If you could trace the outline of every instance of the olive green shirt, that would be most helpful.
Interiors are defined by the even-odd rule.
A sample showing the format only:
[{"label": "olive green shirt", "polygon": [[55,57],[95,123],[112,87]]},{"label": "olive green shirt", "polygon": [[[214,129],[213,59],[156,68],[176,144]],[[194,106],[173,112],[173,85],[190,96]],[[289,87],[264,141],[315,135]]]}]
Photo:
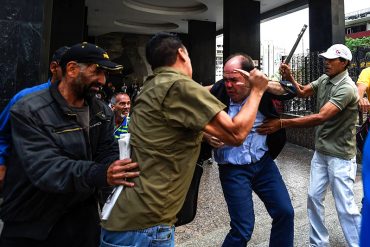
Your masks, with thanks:
[{"label": "olive green shirt", "polygon": [[162,67],[154,70],[154,75],[147,79],[136,101],[130,121],[129,130],[131,137],[132,160],[138,162],[140,169],[140,177],[133,179],[136,187],[130,188],[125,188],[121,193],[107,221],[103,221],[102,225],[105,229],[113,231],[122,231],[142,229],[148,228],[159,224],[172,225],[176,222],[176,215],[181,209],[191,182],[200,149],[200,143],[202,139],[202,130],[216,114],[225,108],[225,106],[200,85],[181,73],[168,67]]},{"label": "olive green shirt", "polygon": [[347,70],[330,79],[327,75],[323,75],[311,84],[316,96],[316,112],[319,112],[322,107],[328,102],[330,102],[340,109],[340,112],[333,117],[322,124],[316,127],[315,134],[315,150],[323,154],[347,160],[354,158],[356,154],[356,126],[358,115],[358,97],[357,88],[355,84],[349,76]]}]

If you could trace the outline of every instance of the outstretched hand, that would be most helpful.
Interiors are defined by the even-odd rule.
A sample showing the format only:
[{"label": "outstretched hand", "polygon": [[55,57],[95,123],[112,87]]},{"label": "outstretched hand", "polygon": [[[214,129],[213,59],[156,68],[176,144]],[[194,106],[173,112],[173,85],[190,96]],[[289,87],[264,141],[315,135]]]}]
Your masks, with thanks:
[{"label": "outstretched hand", "polygon": [[126,180],[128,178],[132,178],[140,176],[138,171],[133,171],[135,170],[139,167],[138,163],[134,162],[133,163],[131,159],[124,159],[122,160],[117,160],[112,163],[109,167],[107,171],[107,181],[109,185],[123,185],[127,187],[133,187],[135,184]]},{"label": "outstretched hand", "polygon": [[281,124],[280,119],[272,118],[273,119],[268,119],[264,121],[262,125],[261,125],[257,128],[257,132],[261,134],[268,135],[266,134],[271,134],[277,131],[281,128]]}]

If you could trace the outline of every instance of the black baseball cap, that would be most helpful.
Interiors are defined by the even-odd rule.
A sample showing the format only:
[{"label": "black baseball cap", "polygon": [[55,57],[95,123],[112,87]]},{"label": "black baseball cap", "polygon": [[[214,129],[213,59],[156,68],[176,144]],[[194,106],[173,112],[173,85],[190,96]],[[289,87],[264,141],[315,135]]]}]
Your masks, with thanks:
[{"label": "black baseball cap", "polygon": [[67,46],[63,46],[59,48],[53,53],[53,55],[51,61],[52,62],[54,61],[58,63],[60,62],[61,58],[68,49],[69,49],[71,48]]},{"label": "black baseball cap", "polygon": [[107,70],[114,71],[122,70],[123,66],[110,61],[109,57],[106,51],[98,46],[94,44],[84,42],[72,46],[69,50],[65,52],[60,61],[60,66],[64,69],[69,61],[74,61],[80,63],[96,64],[97,66]]}]

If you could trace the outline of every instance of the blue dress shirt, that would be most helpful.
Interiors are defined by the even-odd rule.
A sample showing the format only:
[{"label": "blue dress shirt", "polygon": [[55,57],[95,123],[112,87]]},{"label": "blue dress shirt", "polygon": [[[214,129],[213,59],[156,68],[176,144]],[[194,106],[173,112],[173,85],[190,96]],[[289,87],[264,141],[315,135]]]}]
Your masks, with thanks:
[{"label": "blue dress shirt", "polygon": [[[268,150],[266,142],[266,135],[262,135],[257,133],[256,129],[262,124],[265,118],[263,114],[258,111],[256,119],[250,132],[244,141],[243,144],[237,147],[233,146],[228,146],[226,145],[220,148],[214,150],[214,157],[215,161],[219,164],[226,164],[243,165],[253,163],[259,161]],[[241,104],[230,101],[230,105],[229,107],[228,114],[232,119],[241,109],[241,107],[246,103],[247,97]]]}]

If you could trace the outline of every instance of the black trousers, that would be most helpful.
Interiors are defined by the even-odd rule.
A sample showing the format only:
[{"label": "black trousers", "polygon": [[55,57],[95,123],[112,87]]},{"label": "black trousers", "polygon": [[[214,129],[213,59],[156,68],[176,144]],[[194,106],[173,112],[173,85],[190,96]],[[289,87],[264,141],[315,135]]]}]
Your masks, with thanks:
[{"label": "black trousers", "polygon": [[[0,237],[0,247],[77,247],[98,247],[100,243],[100,225],[98,211],[92,210],[92,207],[87,205],[75,208],[62,216],[59,220],[52,228],[45,240],[41,240],[22,237],[14,237],[10,234],[5,234],[7,226],[6,221],[4,224],[3,232]],[[22,232],[18,235],[18,236],[22,236]]]}]

